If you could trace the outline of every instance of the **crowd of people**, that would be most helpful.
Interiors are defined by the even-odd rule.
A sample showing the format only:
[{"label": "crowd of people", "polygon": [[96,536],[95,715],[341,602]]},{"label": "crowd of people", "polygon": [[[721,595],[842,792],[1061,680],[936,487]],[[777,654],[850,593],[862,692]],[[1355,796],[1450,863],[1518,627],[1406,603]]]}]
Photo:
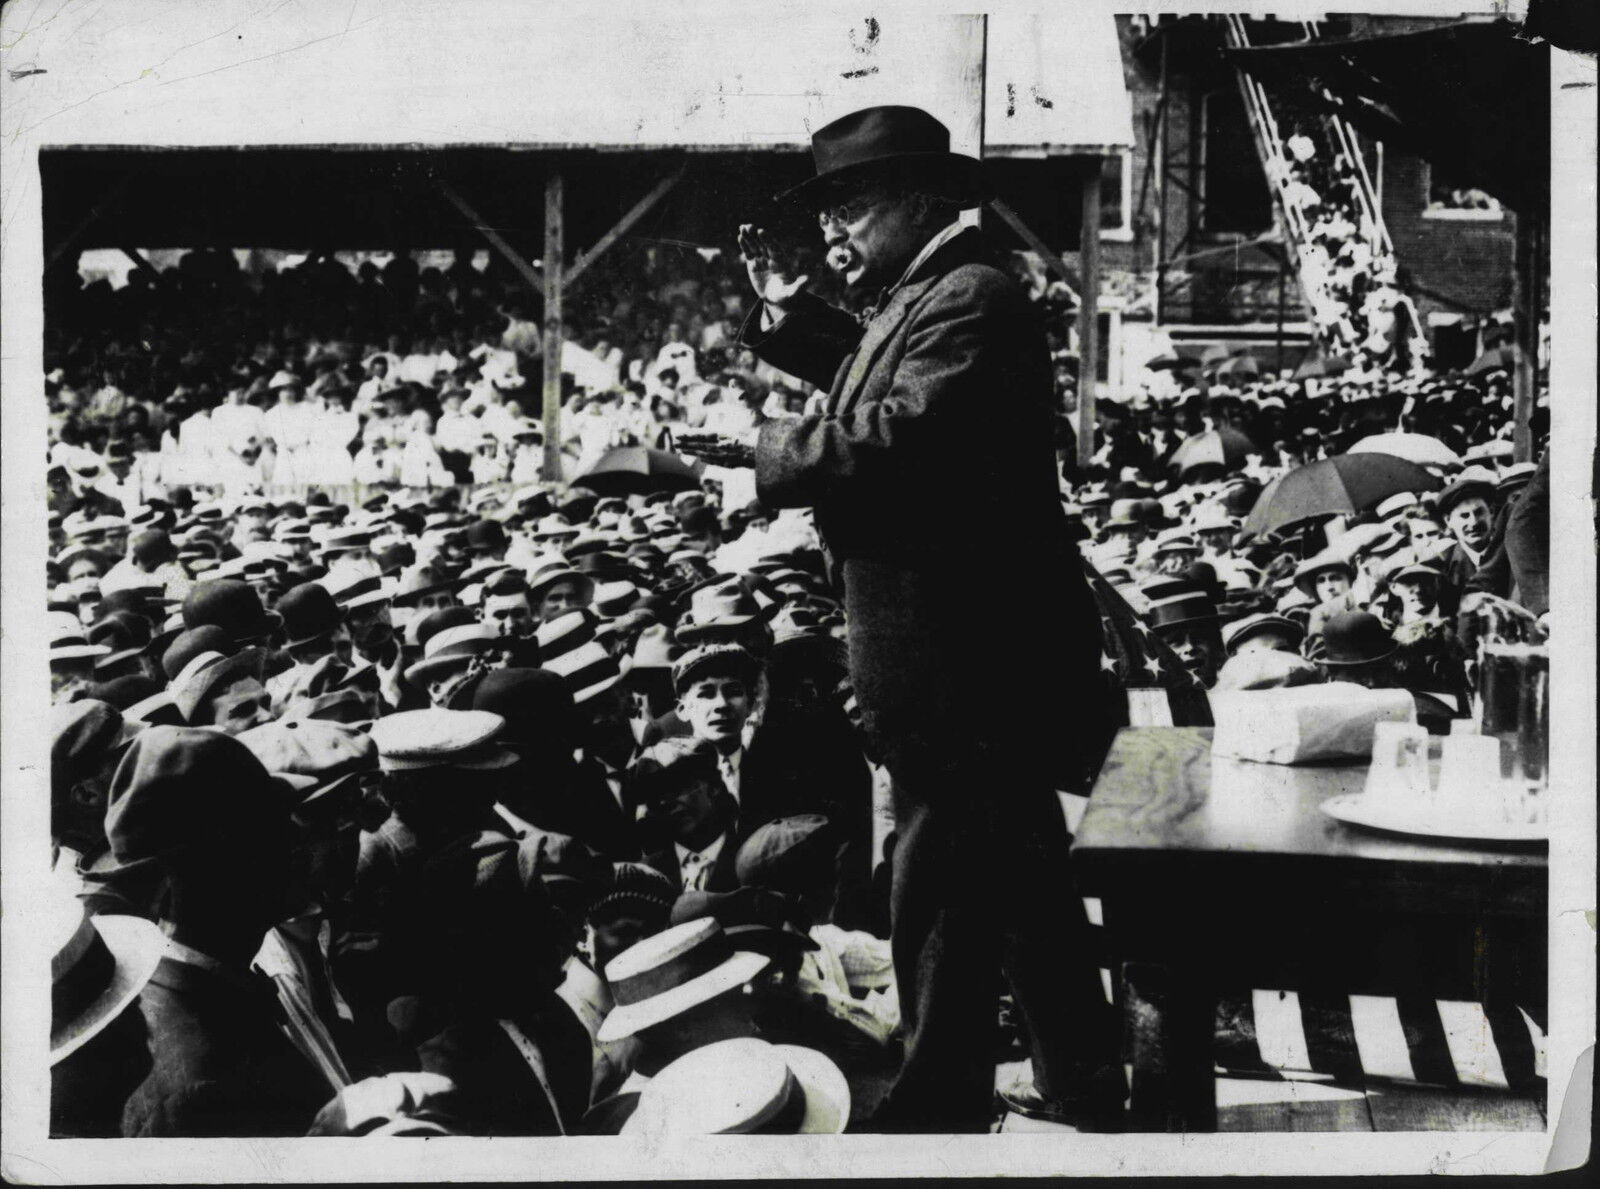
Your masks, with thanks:
[{"label": "crowd of people", "polygon": [[1370,203],[1361,202],[1361,185],[1356,165],[1345,152],[1328,150],[1322,120],[1306,118],[1284,142],[1284,154],[1273,163],[1283,204],[1299,222],[1298,273],[1319,337],[1328,348],[1407,370],[1419,363],[1427,345],[1399,282],[1396,258],[1379,237]]},{"label": "crowd of people", "polygon": [[[574,317],[563,444],[575,482],[542,480],[543,437],[528,396],[542,342],[535,309],[492,272],[314,261],[251,284],[227,253],[201,253],[120,289],[54,291],[50,334],[52,823],[60,899],[52,1040],[52,1126],[57,1135],[531,1135],[837,1130],[863,1126],[897,1066],[900,1016],[885,919],[895,850],[888,776],[853,715],[842,608],[808,512],[764,510],[733,474],[599,493],[580,478],[613,445],[668,446],[674,423],[736,430],[807,407],[809,386],[763,367],[735,341],[746,299],[723,256],[653,252],[606,274]],[[1062,415],[1062,495],[1106,621],[1153,639],[1138,666],[1107,653],[1107,685],[1253,690],[1331,680],[1409,689],[1431,730],[1473,713],[1473,645],[1484,624],[1537,636],[1547,609],[1548,465],[1511,462],[1509,378],[1353,373],[1320,385],[1279,378],[1102,404],[1091,467],[1077,468]],[[1387,433],[1432,440],[1416,481],[1342,515],[1329,511],[1262,530],[1246,523],[1280,477]],[[1026,601],[997,574],[998,608],[973,590],[973,627]],[[952,553],[950,582],[971,581]]]}]

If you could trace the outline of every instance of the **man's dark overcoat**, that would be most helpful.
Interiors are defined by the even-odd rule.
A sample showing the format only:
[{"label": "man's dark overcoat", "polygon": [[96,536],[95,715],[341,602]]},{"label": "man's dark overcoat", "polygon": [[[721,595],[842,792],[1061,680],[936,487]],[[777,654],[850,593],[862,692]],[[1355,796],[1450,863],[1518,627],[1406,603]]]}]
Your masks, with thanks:
[{"label": "man's dark overcoat", "polygon": [[1109,742],[1100,681],[1100,622],[1061,508],[1053,442],[1053,379],[1042,322],[1020,287],[986,259],[978,232],[967,230],[940,247],[892,292],[866,325],[808,295],[767,331],[755,310],[740,336],[765,362],[829,390],[822,415],[765,423],[755,457],[758,495],[766,506],[812,506],[848,610],[850,668],[865,727],[895,779],[898,842],[892,895],[896,968],[908,1032],[907,1061],[885,1117],[886,1125],[964,1130],[983,1125],[992,1091],[991,1043],[1002,962],[1029,1024],[1041,1084],[1106,1063],[1104,1002],[1086,948],[1080,903],[1065,866],[1067,837],[1054,789],[1082,790]]}]

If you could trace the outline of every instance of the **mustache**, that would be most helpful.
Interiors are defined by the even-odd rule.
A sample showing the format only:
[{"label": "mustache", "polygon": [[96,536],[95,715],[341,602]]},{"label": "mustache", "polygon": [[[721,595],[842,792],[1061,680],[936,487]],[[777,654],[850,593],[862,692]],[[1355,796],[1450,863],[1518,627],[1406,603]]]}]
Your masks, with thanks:
[{"label": "mustache", "polygon": [[856,263],[858,259],[855,253],[847,247],[841,245],[829,249],[826,259],[828,267],[837,272],[843,273]]}]

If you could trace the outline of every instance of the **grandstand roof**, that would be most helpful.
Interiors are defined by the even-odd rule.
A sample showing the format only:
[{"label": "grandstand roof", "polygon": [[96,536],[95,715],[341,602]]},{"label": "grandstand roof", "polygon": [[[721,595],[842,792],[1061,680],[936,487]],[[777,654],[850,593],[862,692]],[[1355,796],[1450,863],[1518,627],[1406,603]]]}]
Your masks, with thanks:
[{"label": "grandstand roof", "polygon": [[27,46],[44,69],[7,97],[20,107],[0,120],[8,137],[23,129],[41,144],[168,145],[516,145],[532,148],[804,149],[811,129],[858,107],[888,102],[917,104],[942,117],[968,147],[977,139],[971,95],[987,64],[986,136],[990,154],[1098,152],[1132,143],[1131,116],[1113,18],[1091,12],[997,13],[987,18],[912,10],[870,16],[811,7],[748,7],[737,22],[691,3],[644,12],[513,0],[405,0],[375,9],[363,4],[251,6],[231,0],[195,5],[128,0],[103,18],[56,30],[49,23],[27,31]]},{"label": "grandstand roof", "polygon": [[[134,2],[147,16],[98,37],[91,28],[67,39],[44,27],[28,33],[50,70],[11,87],[0,130],[40,143],[46,245],[164,247],[198,245],[316,247],[447,246],[464,241],[471,227],[431,184],[436,176],[456,187],[491,225],[529,256],[539,255],[544,177],[558,166],[567,180],[568,244],[590,245],[661,176],[687,162],[686,179],[633,233],[701,242],[722,238],[765,197],[808,175],[810,130],[845,112],[884,101],[922,105],[950,124],[955,148],[973,152],[979,141],[975,88],[985,82],[984,148],[1003,195],[1052,245],[1076,246],[1076,174],[1094,157],[1132,144],[1132,120],[1112,17],[996,13],[989,17],[891,11],[873,19],[813,9],[765,8],[747,23],[583,9],[582,19],[558,19],[559,8],[513,0],[410,0],[369,11],[364,4],[277,7],[259,16],[228,0],[202,6]],[[81,95],[90,73],[113,84]]]}]

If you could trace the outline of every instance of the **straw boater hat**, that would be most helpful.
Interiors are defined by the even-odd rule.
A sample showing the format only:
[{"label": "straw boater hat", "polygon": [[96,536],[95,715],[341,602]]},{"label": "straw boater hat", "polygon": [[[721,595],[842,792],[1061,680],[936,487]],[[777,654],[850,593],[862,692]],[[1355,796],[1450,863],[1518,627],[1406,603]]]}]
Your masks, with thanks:
[{"label": "straw boater hat", "polygon": [[420,688],[455,671],[464,671],[475,658],[499,647],[501,643],[500,635],[490,626],[475,622],[470,624],[446,628],[429,637],[424,646],[424,658],[406,668],[404,676],[408,682]]},{"label": "straw boater hat", "polygon": [[45,925],[53,939],[50,1048],[48,1057],[52,1066],[79,1050],[133,1005],[168,947],[167,939],[153,921],[126,915],[91,915],[64,885],[53,888],[47,904]]},{"label": "straw boater hat", "polygon": [[718,921],[702,918],[669,928],[630,947],[607,964],[604,972],[616,1005],[601,1025],[596,1039],[605,1044],[637,1034],[746,984],[769,965],[770,959],[762,954],[734,950]]},{"label": "straw boater hat", "polygon": [[110,654],[111,648],[105,645],[89,643],[84,626],[76,616],[68,612],[51,612],[49,621],[50,635],[49,658],[50,662],[98,658],[102,658]]},{"label": "straw boater hat", "polygon": [[622,1134],[659,1138],[684,1135],[744,1134],[840,1134],[849,1120],[851,1100],[847,1079],[835,1063],[822,1052],[796,1045],[777,1045],[754,1037],[725,1040],[695,1049],[663,1068],[642,1091],[637,1108],[622,1127]]}]

